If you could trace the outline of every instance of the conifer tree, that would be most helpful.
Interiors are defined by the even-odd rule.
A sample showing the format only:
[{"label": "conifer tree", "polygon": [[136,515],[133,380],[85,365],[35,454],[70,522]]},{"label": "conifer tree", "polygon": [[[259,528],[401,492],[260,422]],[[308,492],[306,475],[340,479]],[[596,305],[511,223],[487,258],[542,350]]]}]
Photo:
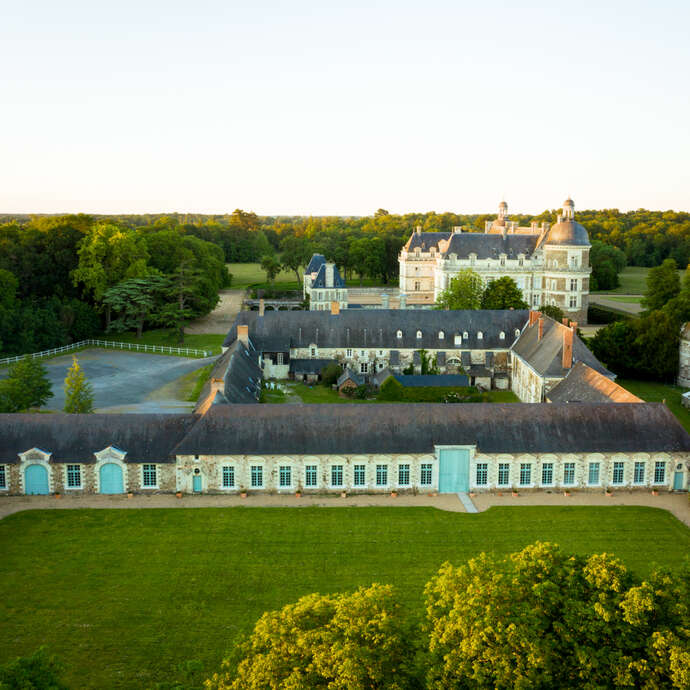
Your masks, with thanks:
[{"label": "conifer tree", "polygon": [[93,394],[92,387],[86,378],[83,371],[79,365],[76,356],[74,356],[72,365],[69,370],[64,384],[65,398],[64,412],[69,413],[93,413]]}]

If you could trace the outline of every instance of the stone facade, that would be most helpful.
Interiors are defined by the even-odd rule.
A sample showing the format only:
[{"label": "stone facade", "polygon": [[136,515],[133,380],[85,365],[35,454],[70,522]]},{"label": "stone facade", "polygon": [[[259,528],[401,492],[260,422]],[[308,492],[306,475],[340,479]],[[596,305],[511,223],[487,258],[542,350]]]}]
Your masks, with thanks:
[{"label": "stone facade", "polygon": [[677,381],[678,385],[685,387],[690,387],[690,323],[684,323],[681,329],[681,334],[679,346],[679,372]]}]

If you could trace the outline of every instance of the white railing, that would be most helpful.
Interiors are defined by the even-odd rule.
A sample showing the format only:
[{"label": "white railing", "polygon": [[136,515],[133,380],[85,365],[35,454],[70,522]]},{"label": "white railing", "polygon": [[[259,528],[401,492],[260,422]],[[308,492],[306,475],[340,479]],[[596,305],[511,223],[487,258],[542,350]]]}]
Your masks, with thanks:
[{"label": "white railing", "polygon": [[164,346],[90,339],[68,345],[36,353],[32,353],[0,359],[0,366],[13,363],[26,358],[36,359],[55,355],[87,347],[101,347],[109,349],[116,349],[143,352],[178,355],[184,355],[194,357],[209,357],[212,353],[208,351],[189,348],[179,348]]}]

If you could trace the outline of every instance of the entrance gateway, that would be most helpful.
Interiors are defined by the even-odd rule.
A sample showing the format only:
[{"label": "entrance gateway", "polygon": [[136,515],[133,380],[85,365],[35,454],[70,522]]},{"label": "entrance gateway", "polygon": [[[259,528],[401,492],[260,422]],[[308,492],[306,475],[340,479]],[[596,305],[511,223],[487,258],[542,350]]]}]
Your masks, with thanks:
[{"label": "entrance gateway", "polygon": [[439,448],[439,493],[452,493],[465,492],[469,491],[470,481],[470,448]]}]

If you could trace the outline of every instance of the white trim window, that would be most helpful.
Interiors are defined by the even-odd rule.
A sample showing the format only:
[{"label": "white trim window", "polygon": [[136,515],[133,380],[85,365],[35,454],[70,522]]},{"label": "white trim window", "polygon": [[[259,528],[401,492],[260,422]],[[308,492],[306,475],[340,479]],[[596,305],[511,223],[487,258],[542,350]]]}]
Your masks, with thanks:
[{"label": "white trim window", "polygon": [[531,483],[531,479],[532,463],[520,463],[520,470],[519,481],[520,486],[529,486]]},{"label": "white trim window", "polygon": [[342,487],[344,482],[343,477],[343,465],[331,465],[331,486],[338,488]]},{"label": "white trim window", "polygon": [[476,486],[486,486],[488,483],[488,463],[477,463],[476,468]]},{"label": "white trim window", "polygon": [[230,489],[235,488],[235,469],[234,465],[226,465],[222,467],[222,489]]},{"label": "white trim window", "polygon": [[432,486],[432,463],[422,463],[420,469],[420,486]]},{"label": "white trim window", "polygon": [[398,486],[405,487],[410,485],[410,464],[398,464]]},{"label": "white trim window", "polygon": [[590,462],[588,468],[588,485],[593,486],[598,486],[600,483],[600,462]]},{"label": "white trim window", "polygon": [[637,485],[644,484],[645,482],[645,467],[646,463],[643,461],[636,461],[634,465],[634,474],[633,483]]},{"label": "white trim window", "polygon": [[541,482],[543,486],[549,486],[553,485],[553,462],[546,462],[542,464],[542,478]]},{"label": "white trim window", "polygon": [[360,373],[364,374],[368,373],[368,363],[366,362],[360,362]]},{"label": "white trim window", "polygon": [[8,474],[6,465],[0,463],[0,490],[7,490],[8,488],[7,474]]},{"label": "white trim window", "polygon": [[279,488],[290,488],[292,485],[292,466],[279,466]]},{"label": "white trim window", "polygon": [[614,462],[613,466],[612,485],[622,485],[624,480],[624,462]]},{"label": "white trim window", "polygon": [[353,354],[353,350],[351,348],[347,348],[346,351],[346,357],[348,358],[352,358]]},{"label": "white trim window", "polygon": [[158,488],[157,467],[155,464],[142,464],[142,488],[147,489],[147,488],[152,489]]},{"label": "white trim window", "polygon": [[575,462],[568,462],[564,463],[564,467],[563,482],[564,486],[571,486],[575,484]]},{"label": "white trim window", "polygon": [[376,466],[376,486],[381,487],[387,486],[388,482],[388,466],[384,464],[380,464]]},{"label": "white trim window", "polygon": [[313,488],[317,487],[318,478],[317,465],[305,465],[305,487],[309,488]]},{"label": "white trim window", "polygon": [[250,482],[252,488],[263,488],[264,484],[263,479],[263,465],[252,465],[250,468]]},{"label": "white trim window", "polygon": [[68,464],[66,467],[66,481],[65,485],[66,489],[78,490],[83,488],[82,485],[82,473],[80,464]]},{"label": "white trim window", "polygon": [[666,461],[655,461],[654,478],[654,484],[664,484],[666,477]]},{"label": "white trim window", "polygon": [[504,487],[509,486],[510,480],[510,463],[499,463],[498,468],[498,479],[497,486]]},{"label": "white trim window", "polygon": [[354,467],[354,487],[362,487],[366,485],[366,465],[362,464],[355,464]]}]

